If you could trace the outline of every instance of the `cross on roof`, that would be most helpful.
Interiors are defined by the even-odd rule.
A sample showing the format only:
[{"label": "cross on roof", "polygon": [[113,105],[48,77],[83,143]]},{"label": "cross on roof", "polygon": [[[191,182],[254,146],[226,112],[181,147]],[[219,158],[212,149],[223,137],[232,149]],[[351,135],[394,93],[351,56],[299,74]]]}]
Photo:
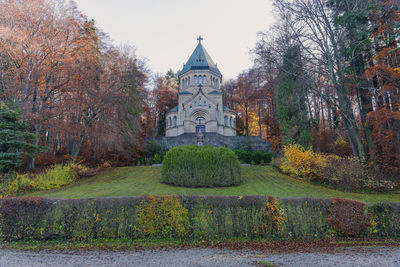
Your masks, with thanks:
[{"label": "cross on roof", "polygon": [[201,36],[200,36],[196,39],[199,41],[200,44],[203,39]]}]

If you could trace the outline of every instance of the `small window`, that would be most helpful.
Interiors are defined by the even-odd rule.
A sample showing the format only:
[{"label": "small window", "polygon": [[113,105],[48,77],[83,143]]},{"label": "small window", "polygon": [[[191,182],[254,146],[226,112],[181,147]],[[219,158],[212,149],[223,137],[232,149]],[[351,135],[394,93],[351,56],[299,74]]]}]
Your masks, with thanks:
[{"label": "small window", "polygon": [[194,84],[197,84],[198,80],[197,82],[197,75],[195,75],[194,78]]},{"label": "small window", "polygon": [[224,125],[227,126],[228,126],[228,118],[226,115],[224,118]]},{"label": "small window", "polygon": [[202,84],[203,80],[202,81],[202,77],[200,74],[198,77],[198,83],[201,84]]},{"label": "small window", "polygon": [[219,83],[219,79],[216,79],[216,84],[215,85],[218,89]]},{"label": "small window", "polygon": [[232,117],[230,117],[230,119],[229,124],[231,128],[233,126],[232,121]]},{"label": "small window", "polygon": [[203,84],[207,84],[207,78],[205,74],[203,77]]},{"label": "small window", "polygon": [[174,123],[174,127],[178,126],[177,125],[177,118],[175,115],[173,119]]},{"label": "small window", "polygon": [[170,116],[169,119],[169,127],[172,127],[172,120]]}]

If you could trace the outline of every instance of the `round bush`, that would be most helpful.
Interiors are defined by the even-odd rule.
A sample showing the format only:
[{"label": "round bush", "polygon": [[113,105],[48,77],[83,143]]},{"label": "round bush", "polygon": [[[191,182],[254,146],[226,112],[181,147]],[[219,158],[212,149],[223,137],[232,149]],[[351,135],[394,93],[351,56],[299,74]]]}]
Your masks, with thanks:
[{"label": "round bush", "polygon": [[234,152],[226,148],[205,146],[178,146],[169,150],[165,156],[162,168],[162,182],[170,184],[191,187],[218,187],[238,185],[241,183],[241,169],[240,164]]}]

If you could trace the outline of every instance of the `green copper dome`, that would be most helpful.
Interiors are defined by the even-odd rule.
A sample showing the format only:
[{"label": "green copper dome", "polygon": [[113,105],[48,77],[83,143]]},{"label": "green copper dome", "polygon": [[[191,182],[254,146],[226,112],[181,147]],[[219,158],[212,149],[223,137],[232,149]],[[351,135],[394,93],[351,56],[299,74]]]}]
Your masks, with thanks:
[{"label": "green copper dome", "polygon": [[197,46],[187,62],[184,66],[180,74],[181,75],[191,70],[209,70],[213,72],[217,75],[221,77],[223,76],[217,67],[217,66],[213,61],[210,56],[205,49],[201,42],[202,38],[200,37],[197,39],[199,42]]}]

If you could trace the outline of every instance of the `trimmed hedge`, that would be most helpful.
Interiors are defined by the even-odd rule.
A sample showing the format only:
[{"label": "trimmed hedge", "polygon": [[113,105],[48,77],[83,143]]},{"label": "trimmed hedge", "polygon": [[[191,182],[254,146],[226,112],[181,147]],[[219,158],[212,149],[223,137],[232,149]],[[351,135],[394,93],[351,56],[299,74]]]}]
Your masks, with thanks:
[{"label": "trimmed hedge", "polygon": [[235,149],[234,152],[237,156],[240,162],[248,164],[267,164],[271,162],[273,158],[274,154],[275,153],[270,152],[256,151],[251,151]]},{"label": "trimmed hedge", "polygon": [[[260,196],[168,196],[164,197],[136,197],[63,200],[59,199],[24,198],[9,198],[0,200],[0,240],[8,241],[23,240],[78,240],[85,241],[97,239],[134,239],[171,238],[189,240],[220,240],[232,238],[261,239],[313,239],[346,236],[361,237],[400,237],[400,204],[378,204],[367,207],[353,201],[309,198],[275,198]],[[344,221],[340,221],[342,210],[354,206],[355,213]],[[351,229],[360,224],[368,226],[364,230],[347,232],[345,223]],[[369,224],[364,224],[367,217]]]},{"label": "trimmed hedge", "polygon": [[232,238],[261,239],[316,239],[342,236],[400,238],[400,203],[391,203],[377,204],[367,207],[363,203],[342,199],[292,198],[276,198],[260,196],[164,196],[162,197],[133,197],[65,200],[37,198],[8,198],[0,200],[0,240],[6,241],[27,240],[76,240],[85,241],[99,239],[138,239],[169,238],[189,240],[220,240]]},{"label": "trimmed hedge", "polygon": [[241,183],[241,167],[236,155],[229,149],[220,147],[202,146],[180,146],[170,149],[165,156],[161,172],[162,178],[161,177],[162,182],[169,184],[191,187],[218,187],[238,185]]}]

